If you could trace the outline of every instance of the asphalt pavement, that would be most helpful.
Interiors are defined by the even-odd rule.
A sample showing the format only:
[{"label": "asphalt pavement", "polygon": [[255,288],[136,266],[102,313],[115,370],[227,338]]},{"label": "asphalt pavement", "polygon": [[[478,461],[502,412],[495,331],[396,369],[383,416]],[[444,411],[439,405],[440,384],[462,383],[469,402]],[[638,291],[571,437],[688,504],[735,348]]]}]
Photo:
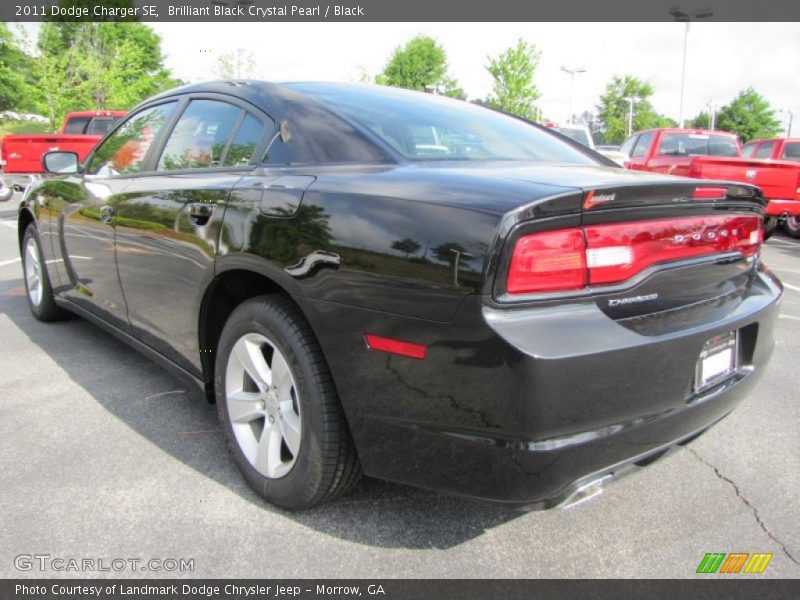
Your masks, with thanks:
[{"label": "asphalt pavement", "polygon": [[[763,259],[786,284],[773,359],[754,393],[728,418],[694,443],[615,485],[598,498],[570,509],[525,513],[492,504],[457,498],[367,479],[354,492],[329,505],[293,514],[267,505],[249,490],[228,456],[213,406],[146,358],[79,317],[54,325],[35,321],[27,309],[17,243],[16,198],[0,206],[0,562],[0,577],[166,576],[286,578],[291,577],[437,578],[554,577],[692,577],[707,552],[766,552],[775,555],[762,577],[800,577],[800,406],[797,379],[800,351],[800,242],[779,234],[765,245]],[[127,565],[119,571],[86,572],[53,570],[51,559],[90,559],[97,569],[123,558]],[[192,572],[148,570],[146,560],[193,560]],[[49,559],[19,559],[30,555],[48,555]]]}]

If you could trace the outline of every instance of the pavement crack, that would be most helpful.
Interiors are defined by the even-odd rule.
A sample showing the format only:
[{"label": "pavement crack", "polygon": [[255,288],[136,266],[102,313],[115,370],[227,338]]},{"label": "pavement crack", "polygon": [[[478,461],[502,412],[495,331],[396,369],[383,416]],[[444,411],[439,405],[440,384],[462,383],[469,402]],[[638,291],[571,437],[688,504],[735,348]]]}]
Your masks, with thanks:
[{"label": "pavement crack", "polygon": [[684,448],[689,452],[698,460],[712,469],[719,479],[728,483],[733,489],[736,495],[742,502],[752,513],[758,525],[774,542],[780,546],[784,554],[796,565],[800,566],[800,561],[793,556],[782,541],[766,526],[760,516],[757,508],[752,504],[750,500],[743,495],[739,487],[733,480],[722,474],[716,466],[704,458],[695,450],[691,448]]}]

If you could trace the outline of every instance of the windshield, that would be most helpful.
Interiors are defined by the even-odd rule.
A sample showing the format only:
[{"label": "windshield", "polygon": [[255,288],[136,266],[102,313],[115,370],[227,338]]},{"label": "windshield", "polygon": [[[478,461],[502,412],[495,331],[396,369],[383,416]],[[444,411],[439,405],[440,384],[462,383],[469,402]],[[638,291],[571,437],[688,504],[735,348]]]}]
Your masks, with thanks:
[{"label": "windshield", "polygon": [[538,127],[517,119],[474,104],[433,95],[377,86],[341,86],[321,84],[293,84],[294,88],[310,94],[353,123],[376,136],[408,160],[505,160],[554,162],[586,165],[598,163],[586,155]]},{"label": "windshield", "polygon": [[567,128],[559,127],[555,127],[556,131],[588,147],[590,144],[588,136],[585,130],[581,129]]},{"label": "windshield", "polygon": [[729,157],[739,157],[739,151],[735,139],[729,136],[705,134],[679,133],[663,133],[658,153],[659,156],[680,156],[699,155]]}]

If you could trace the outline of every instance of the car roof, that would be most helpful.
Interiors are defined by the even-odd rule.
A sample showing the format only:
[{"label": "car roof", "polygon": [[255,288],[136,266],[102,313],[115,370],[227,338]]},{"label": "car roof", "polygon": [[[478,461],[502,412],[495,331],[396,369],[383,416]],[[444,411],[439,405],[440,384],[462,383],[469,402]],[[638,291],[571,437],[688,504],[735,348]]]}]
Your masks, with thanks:
[{"label": "car roof", "polygon": [[71,111],[67,113],[67,117],[83,117],[106,116],[114,116],[114,117],[127,115],[127,111],[100,110],[98,111]]},{"label": "car roof", "polygon": [[660,132],[669,133],[683,133],[705,135],[715,135],[726,136],[736,138],[736,134],[729,132],[717,130],[712,130],[689,128],[653,128],[640,131],[634,133]]}]

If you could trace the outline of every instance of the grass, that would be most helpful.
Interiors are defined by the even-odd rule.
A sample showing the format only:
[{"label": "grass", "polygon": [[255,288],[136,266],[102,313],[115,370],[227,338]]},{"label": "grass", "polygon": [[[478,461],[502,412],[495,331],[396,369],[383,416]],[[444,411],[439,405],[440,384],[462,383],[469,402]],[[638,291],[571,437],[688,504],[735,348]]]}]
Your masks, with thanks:
[{"label": "grass", "polygon": [[10,134],[49,133],[49,127],[47,123],[41,123],[30,121],[0,120],[0,138]]}]

